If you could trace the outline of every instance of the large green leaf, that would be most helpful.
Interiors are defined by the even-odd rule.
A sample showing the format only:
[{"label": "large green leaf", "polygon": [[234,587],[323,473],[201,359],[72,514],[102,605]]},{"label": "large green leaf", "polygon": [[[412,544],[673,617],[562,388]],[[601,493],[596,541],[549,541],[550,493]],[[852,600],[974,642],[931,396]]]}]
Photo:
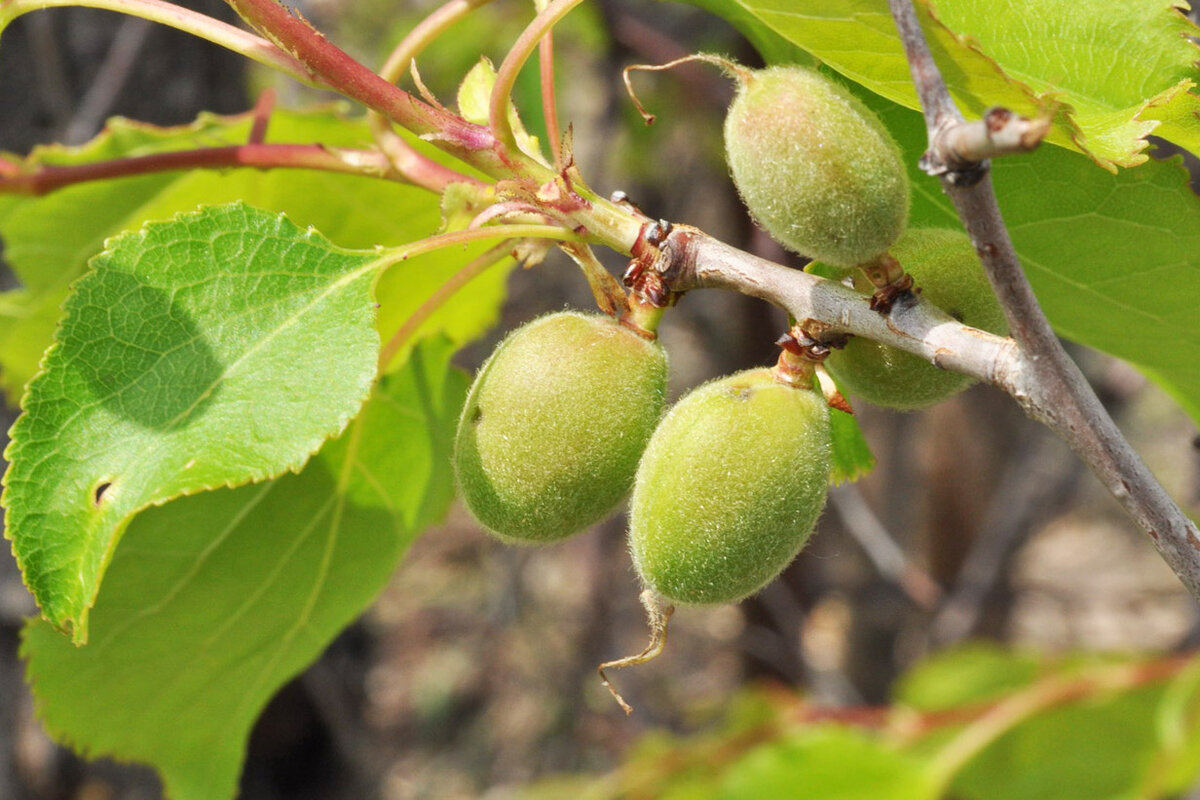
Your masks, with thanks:
[{"label": "large green leaf", "polygon": [[124,525],[140,510],[183,494],[266,479],[297,468],[357,413],[377,372],[378,337],[373,327],[372,286],[384,262],[376,251],[346,251],[272,213],[233,203],[179,216],[112,239],[68,297],[65,319],[40,373],[31,383],[6,456],[11,463],[5,478],[6,531],[26,580],[47,619],[82,642],[87,638],[87,613]]},{"label": "large green leaf", "polygon": [[[1193,63],[1200,54],[1186,37],[1198,32],[1167,0],[1133,0],[1117,4],[1101,0],[1044,0],[1035,7],[1013,0],[918,0],[917,4],[932,51],[955,100],[968,115],[979,116],[988,106],[1003,105],[1028,115],[1061,103],[1049,141],[1084,152],[1108,169],[1145,162],[1145,137],[1152,131],[1194,152],[1200,152],[1200,126],[1196,119],[1200,101],[1190,90],[1199,78]],[[884,0],[704,0],[698,3],[739,23],[747,13],[856,83],[910,108],[919,108],[898,36]]]},{"label": "large green leaf", "polygon": [[450,444],[467,383],[466,375],[449,368],[450,348],[443,339],[417,349],[402,371],[387,376],[348,431],[309,462],[303,472],[257,485],[205,493],[143,512],[131,525],[114,557],[92,618],[93,643],[76,648],[43,620],[28,625],[23,649],[41,717],[54,736],[88,754],[148,762],[158,769],[172,800],[225,800],[234,794],[244,746],[254,720],[273,692],[312,660],[331,639],[379,593],[414,534],[444,514],[453,492],[448,465]]},{"label": "large green leaf", "polygon": [[[311,225],[342,246],[363,248],[411,242],[434,233],[441,221],[436,199],[423,189],[372,178],[298,170],[234,169],[163,173],[79,184],[42,197],[0,195],[0,235],[5,243],[4,256],[24,286],[0,295],[0,386],[14,400],[34,372],[53,332],[69,283],[79,276],[107,238],[151,219],[165,219],[203,203],[214,204],[238,200],[286,214],[299,225]],[[76,149],[52,146],[36,149],[22,164],[31,169],[40,164],[74,165],[167,151],[245,143],[253,120],[247,115],[220,117],[205,114],[189,126],[161,128],[115,118],[94,141]],[[305,112],[277,111],[272,114],[266,141],[363,147],[371,141],[364,122],[351,119],[335,107]],[[439,283],[470,258],[471,252],[444,251],[420,257],[387,274],[377,288],[385,337],[394,329],[394,309],[415,295],[408,278]],[[495,269],[476,279],[462,293],[469,301],[441,314],[428,330],[443,330],[461,343],[479,335],[495,322],[495,305],[502,295],[506,269]]]}]

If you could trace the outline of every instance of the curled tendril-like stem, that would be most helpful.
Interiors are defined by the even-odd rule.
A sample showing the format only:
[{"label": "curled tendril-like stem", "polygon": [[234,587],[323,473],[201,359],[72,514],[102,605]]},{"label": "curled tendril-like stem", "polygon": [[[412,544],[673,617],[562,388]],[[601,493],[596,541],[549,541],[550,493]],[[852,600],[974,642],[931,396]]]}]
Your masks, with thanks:
[{"label": "curled tendril-like stem", "polygon": [[647,125],[653,125],[657,116],[648,112],[640,101],[632,85],[630,73],[636,71],[665,71],[687,63],[696,62],[715,64],[727,75],[734,78],[743,84],[751,79],[752,71],[727,58],[718,55],[701,53],[688,55],[660,65],[647,65],[643,64],[626,66],[623,72],[623,78],[629,97]]},{"label": "curled tendril-like stem", "polygon": [[647,589],[640,594],[639,598],[646,612],[651,635],[649,642],[644,650],[635,655],[603,663],[597,669],[601,682],[628,716],[634,710],[624,699],[608,678],[605,671],[642,664],[659,656],[667,643],[668,622],[674,611],[674,606],[668,603],[655,592]]}]

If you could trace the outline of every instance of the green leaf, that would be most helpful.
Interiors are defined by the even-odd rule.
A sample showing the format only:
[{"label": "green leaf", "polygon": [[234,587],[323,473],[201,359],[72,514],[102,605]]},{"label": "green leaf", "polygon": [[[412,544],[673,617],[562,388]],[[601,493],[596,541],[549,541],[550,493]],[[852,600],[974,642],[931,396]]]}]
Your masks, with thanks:
[{"label": "green leaf", "polygon": [[777,33],[740,5],[724,0],[686,0],[692,5],[698,6],[723,17],[729,22],[746,38],[768,63],[797,63],[812,67],[816,66],[815,60],[801,49]]},{"label": "green leaf", "polygon": [[[1060,335],[1131,362],[1173,396],[1195,420],[1200,421],[1200,316],[1194,312],[1200,300],[1200,205],[1177,158],[1165,162],[1152,161],[1135,170],[1112,175],[1096,169],[1082,156],[1057,148],[1044,147],[1029,155],[994,160],[992,170],[996,193],[1018,255],[1045,312]],[[959,226],[958,218],[935,180],[920,172],[916,164],[926,142],[921,116],[876,98],[865,98],[897,138],[911,172],[914,191],[910,225]]]},{"label": "green leaf", "polygon": [[[5,244],[4,259],[13,267],[24,288],[0,294],[0,386],[14,399],[37,369],[40,357],[50,342],[69,283],[83,273],[87,260],[102,248],[104,240],[125,230],[135,230],[148,219],[165,219],[198,206],[242,200],[251,205],[285,213],[300,226],[312,225],[342,246],[357,248],[408,243],[432,234],[439,228],[439,209],[429,193],[415,187],[374,178],[299,170],[232,169],[163,173],[78,184],[42,197],[0,195],[0,232]],[[101,135],[79,149],[54,146],[36,149],[23,164],[29,170],[41,164],[74,165],[166,151],[245,143],[252,116],[219,117],[205,114],[188,126],[165,128],[113,119]],[[303,112],[279,110],[272,113],[266,141],[361,147],[371,139],[364,121],[347,118],[339,106]],[[457,304],[430,323],[429,331],[443,330],[462,343],[494,326],[507,270],[499,267],[474,280],[461,294],[470,302]],[[391,310],[412,296],[402,274],[417,273],[429,280],[444,280],[479,250],[444,250],[406,262],[405,270],[388,273],[378,287],[381,333],[388,337],[397,325]]]},{"label": "green leaf", "polygon": [[172,800],[226,800],[234,795],[246,740],[256,717],[273,693],[306,665],[380,592],[415,533],[444,514],[454,491],[448,468],[450,444],[468,378],[447,364],[453,349],[444,338],[418,348],[403,370],[387,376],[349,430],[308,463],[303,472],[252,486],[206,493],[147,510],[133,521],[116,553],[92,616],[93,643],[76,648],[43,620],[29,623],[22,648],[42,719],[55,738],[87,754],[148,762],[158,769]]},{"label": "green leaf", "polygon": [[831,408],[830,415],[833,451],[833,467],[831,479],[833,483],[856,481],[871,471],[875,464],[875,460],[865,439],[855,417],[840,410]]},{"label": "green leaf", "polygon": [[[485,56],[481,56],[479,60],[464,78],[457,91],[457,102],[461,116],[467,121],[486,126],[489,122],[491,96],[497,77],[497,73],[491,61]],[[548,166],[537,138],[527,132],[511,99],[507,104],[506,115],[516,143],[520,150],[528,156]]]},{"label": "green leaf", "polygon": [[1109,800],[1138,798],[1137,789],[1160,744],[1153,721],[1164,691],[1161,685],[1094,697],[1091,701],[1052,709],[1037,714],[1002,736],[963,768],[952,782],[951,794],[964,800]]},{"label": "green leaf", "polygon": [[1029,653],[1015,652],[987,643],[972,643],[948,651],[944,651],[922,661],[900,679],[894,690],[895,702],[925,711],[940,711],[984,702],[1032,683],[1041,673],[1041,659]]},{"label": "green leaf", "polygon": [[1139,797],[1150,797],[1183,795],[1195,785],[1197,776],[1200,772],[1200,661],[1194,660],[1167,685],[1163,698],[1157,709],[1155,722],[1160,748],[1143,781]]},{"label": "green leaf", "polygon": [[[1107,169],[1144,163],[1145,136],[1154,132],[1192,151],[1200,151],[1200,127],[1195,118],[1200,99],[1189,92],[1198,76],[1192,64],[1200,54],[1185,37],[1198,32],[1167,0],[1133,0],[1116,6],[1104,0],[1044,0],[1034,13],[1017,0],[926,0],[916,3],[932,51],[954,99],[968,116],[979,117],[989,106],[1002,105],[1029,115],[1060,104],[1049,142],[1081,151]],[[699,3],[737,22],[747,13],[856,83],[908,108],[919,108],[904,53],[885,0],[704,0]]]},{"label": "green leaf", "polygon": [[372,286],[383,263],[375,251],[347,251],[275,214],[232,203],[177,217],[113,239],[67,300],[65,319],[38,377],[32,381],[6,455],[11,463],[5,478],[6,534],[13,539],[16,558],[46,618],[81,642],[87,639],[87,614],[123,528],[137,511],[183,494],[266,479],[297,468],[357,413],[375,377],[379,339],[373,327]]},{"label": "green leaf", "polygon": [[1099,163],[1132,166],[1145,161],[1146,135],[1153,132],[1195,152],[1200,152],[1195,115],[1200,108],[1200,98],[1191,92],[1199,75],[1194,67],[1200,52],[1186,37],[1200,33],[1170,0],[1129,0],[1116,4],[1102,0],[1041,0],[1034,15],[1027,4],[1018,0],[929,0],[930,12],[964,50],[975,50],[997,63],[1005,76],[1016,81],[1039,98],[1057,98],[1068,105],[1072,124],[1067,132],[1080,150],[1093,156]]},{"label": "green leaf", "polygon": [[729,768],[717,796],[721,800],[761,800],[765,798],[804,797],[825,800],[932,800],[936,795],[920,761],[887,748],[873,739],[849,729],[828,727],[785,736],[753,750]]}]

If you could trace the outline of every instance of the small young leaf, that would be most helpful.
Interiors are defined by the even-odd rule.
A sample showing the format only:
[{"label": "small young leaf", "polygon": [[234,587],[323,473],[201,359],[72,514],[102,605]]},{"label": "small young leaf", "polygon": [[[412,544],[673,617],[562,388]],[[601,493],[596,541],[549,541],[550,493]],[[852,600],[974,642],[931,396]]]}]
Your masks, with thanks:
[{"label": "small young leaf", "polygon": [[[491,61],[487,57],[482,57],[465,77],[459,87],[457,97],[460,114],[468,121],[480,124],[488,124],[491,93],[497,78],[497,73]],[[519,149],[527,155],[545,164],[538,138],[528,133],[521,120],[515,107],[510,101],[507,105],[508,121]]]},{"label": "small young leaf", "polygon": [[834,484],[856,481],[870,472],[875,464],[875,459],[855,418],[843,411],[831,408],[830,417],[832,440],[832,456],[833,466],[831,480]]},{"label": "small young leaf", "polygon": [[5,484],[6,530],[23,573],[46,618],[81,643],[87,639],[87,614],[123,528],[137,511],[185,494],[266,479],[300,467],[326,439],[338,433],[361,407],[375,374],[379,339],[373,327],[372,287],[380,267],[377,253],[345,250],[273,213],[233,204],[184,215],[111,240],[67,300],[62,326],[23,402],[24,413],[13,427]]},{"label": "small young leaf", "polygon": [[93,642],[77,648],[41,619],[26,627],[23,650],[41,717],[56,739],[90,755],[141,761],[157,767],[171,800],[226,800],[234,796],[245,744],[256,717],[274,692],[309,663],[381,591],[413,536],[445,513],[454,492],[447,466],[453,433],[468,377],[448,366],[452,347],[443,339],[421,345],[402,370],[387,376],[348,431],[311,460],[302,472],[254,486],[206,493],[147,510],[132,522],[113,560],[91,619]]}]

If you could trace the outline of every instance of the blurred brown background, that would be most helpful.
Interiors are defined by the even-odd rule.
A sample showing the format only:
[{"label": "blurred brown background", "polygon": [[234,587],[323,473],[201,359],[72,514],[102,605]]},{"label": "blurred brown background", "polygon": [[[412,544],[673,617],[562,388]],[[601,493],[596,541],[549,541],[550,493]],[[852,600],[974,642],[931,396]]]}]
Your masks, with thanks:
[{"label": "blurred brown background", "polygon": [[[740,606],[679,612],[667,653],[656,662],[615,676],[638,712],[625,719],[595,678],[596,664],[641,649],[646,635],[619,517],[558,546],[535,550],[506,548],[482,534],[460,510],[417,542],[381,600],[271,703],[255,731],[243,780],[246,799],[513,798],[524,784],[554,773],[609,771],[643,731],[699,731],[719,716],[732,694],[749,681],[775,681],[829,705],[884,704],[894,677],[927,652],[976,635],[1033,648],[1168,652],[1200,643],[1195,606],[1150,546],[1070,454],[996,391],[979,387],[925,413],[899,414],[862,406],[858,414],[880,465],[864,482],[835,489],[814,541],[778,582]],[[692,223],[728,241],[785,263],[791,258],[748,223],[721,161],[719,120],[731,90],[715,70],[697,66],[638,81],[660,121],[652,130],[640,126],[619,82],[620,67],[634,62],[660,62],[694,50],[721,50],[753,63],[753,51],[719,20],[684,5],[605,0],[585,6],[584,20],[566,26],[559,40],[561,118],[575,122],[578,161],[596,189],[623,189],[653,216]],[[238,57],[181,34],[87,9],[29,14],[5,31],[0,51],[0,149],[23,152],[40,141],[86,141],[112,113],[163,124],[186,122],[202,109],[233,113],[251,105],[250,78]],[[22,619],[35,611],[5,547],[0,551],[0,800],[158,798],[158,783],[145,768],[83,762],[48,741],[37,724],[16,653]],[[711,377],[770,361],[785,319],[773,309],[737,295],[688,295],[663,325],[676,394]],[[1200,510],[1200,444],[1195,427],[1171,402],[1129,367],[1088,351],[1075,353],[1116,419],[1170,490],[1193,512]],[[368,63],[379,63],[397,35],[432,7],[428,3],[323,0],[302,5],[307,17]],[[534,271],[514,273],[504,330],[548,310],[592,304],[583,280],[567,259],[553,259]],[[527,7],[503,1],[484,9],[495,60],[526,19]],[[466,368],[477,366],[504,331],[459,356]],[[456,81],[425,68],[425,79],[445,96]],[[186,3],[227,19],[232,16],[218,0]],[[285,102],[303,102],[310,93],[281,86]]]}]

